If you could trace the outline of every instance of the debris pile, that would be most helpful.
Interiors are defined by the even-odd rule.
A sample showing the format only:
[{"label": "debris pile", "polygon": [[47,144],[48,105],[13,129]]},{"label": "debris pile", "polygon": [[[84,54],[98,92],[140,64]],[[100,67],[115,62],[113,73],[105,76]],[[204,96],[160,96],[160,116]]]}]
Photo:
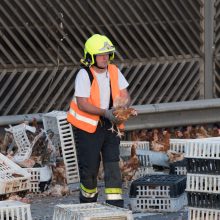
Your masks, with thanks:
[{"label": "debris pile", "polygon": [[51,195],[52,196],[62,196],[69,195],[70,191],[67,184],[66,165],[62,156],[62,150],[60,146],[56,146],[53,142],[54,133],[51,129],[45,130],[39,126],[34,119],[31,125],[27,122],[22,123],[18,125],[12,126],[10,124],[9,128],[5,128],[5,133],[3,138],[0,142],[0,183],[1,181],[0,194],[1,200],[8,199],[29,202],[28,195],[37,193],[43,196]]}]

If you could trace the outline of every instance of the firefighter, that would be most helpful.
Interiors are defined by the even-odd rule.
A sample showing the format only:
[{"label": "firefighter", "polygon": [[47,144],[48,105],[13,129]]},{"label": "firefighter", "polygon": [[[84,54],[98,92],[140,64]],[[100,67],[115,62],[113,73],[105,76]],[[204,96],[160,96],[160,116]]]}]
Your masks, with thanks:
[{"label": "firefighter", "polygon": [[104,170],[104,179],[105,185],[106,203],[120,207],[124,205],[122,194],[122,183],[121,174],[119,166],[119,149],[120,139],[115,132],[111,131],[112,124],[116,125],[120,123],[113,114],[113,103],[115,98],[121,96],[128,100],[127,107],[130,102],[130,97],[127,90],[128,84],[125,78],[117,67],[109,62],[114,59],[115,48],[110,40],[104,35],[95,34],[86,41],[84,51],[84,58],[81,59],[82,67],[77,74],[75,82],[75,91],[67,116],[67,120],[73,125],[75,134],[80,176],[80,194],[79,198],[81,203],[96,202],[98,196],[97,179],[100,163],[100,159],[102,158]]}]

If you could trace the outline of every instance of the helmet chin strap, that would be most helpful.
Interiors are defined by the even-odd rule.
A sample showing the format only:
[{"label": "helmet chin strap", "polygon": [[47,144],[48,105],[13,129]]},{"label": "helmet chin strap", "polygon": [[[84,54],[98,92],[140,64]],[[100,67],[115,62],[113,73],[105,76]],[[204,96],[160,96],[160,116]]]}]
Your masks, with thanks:
[{"label": "helmet chin strap", "polygon": [[96,62],[95,64],[94,62],[94,66],[100,69],[106,69],[106,67],[99,67]]}]

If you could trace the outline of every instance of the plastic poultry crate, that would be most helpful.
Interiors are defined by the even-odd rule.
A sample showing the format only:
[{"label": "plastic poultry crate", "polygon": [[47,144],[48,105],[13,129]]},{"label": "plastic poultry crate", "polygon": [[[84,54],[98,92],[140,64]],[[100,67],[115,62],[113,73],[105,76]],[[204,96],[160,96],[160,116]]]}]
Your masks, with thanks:
[{"label": "plastic poultry crate", "polygon": [[154,167],[148,166],[150,167],[139,167],[135,173],[134,175],[134,179],[137,179],[150,174],[154,174],[155,172],[153,168]]},{"label": "plastic poultry crate", "polygon": [[31,174],[31,178],[30,183],[31,184],[30,191],[33,193],[37,193],[41,192],[40,183],[43,182],[47,182],[51,180],[52,176],[52,171],[50,167],[48,166],[44,166],[46,167],[29,168],[23,168],[28,171],[27,172]]},{"label": "plastic poultry crate", "polygon": [[189,173],[188,172],[187,177],[186,191],[191,192],[197,192],[212,193],[216,193],[220,194],[220,175],[212,175],[198,174],[192,173],[194,174]]},{"label": "plastic poultry crate", "polygon": [[220,218],[220,210],[212,209],[198,208],[192,207],[188,207],[188,220],[219,220]]},{"label": "plastic poultry crate", "polygon": [[77,155],[74,138],[71,124],[67,122],[67,116],[66,112],[58,111],[54,111],[43,115],[43,123],[45,130],[50,130],[54,132],[54,136],[52,140],[53,144],[56,146],[61,146],[62,152],[62,156],[64,161],[66,172],[67,182],[68,184],[73,183],[79,182],[79,171],[77,159]]},{"label": "plastic poultry crate", "polygon": [[14,156],[12,160],[18,163],[24,161],[25,159],[29,159],[30,156],[32,152],[32,146],[30,142],[26,133],[26,130],[28,130],[35,133],[36,129],[23,123],[12,127],[11,125],[9,129],[4,129],[7,131],[13,134],[13,137],[18,148],[18,150]]},{"label": "plastic poultry crate", "polygon": [[183,194],[185,190],[186,186],[186,177],[184,176],[160,174],[162,175],[147,175],[135,180],[131,183],[130,192],[130,198],[152,198],[150,197],[159,198],[174,198],[179,196]]},{"label": "plastic poultry crate", "polygon": [[149,142],[147,141],[121,141],[120,143],[120,147],[125,148],[121,150],[128,150],[130,152],[131,147],[133,144],[137,144],[137,149],[146,150],[150,150],[149,146]]},{"label": "plastic poultry crate", "polygon": [[108,204],[91,203],[87,203],[85,204],[75,204],[63,205],[65,204],[56,205],[54,211],[53,220],[83,220],[133,220],[132,212],[131,211],[126,209],[108,205]]},{"label": "plastic poultry crate", "polygon": [[220,194],[207,193],[195,192],[187,192],[188,205],[192,207],[206,208],[211,209],[220,209]]},{"label": "plastic poultry crate", "polygon": [[210,174],[215,174],[219,175],[220,173],[220,160],[216,159],[192,158],[187,158],[187,163],[186,168],[188,173],[193,173]]},{"label": "plastic poultry crate", "polygon": [[136,153],[142,167],[143,166],[151,166],[151,165],[148,153],[149,151],[149,142],[145,141],[140,141],[136,142],[132,141],[121,141],[120,144],[120,157],[125,161],[129,159],[131,154],[131,149],[132,145],[136,144]]},{"label": "plastic poultry crate", "polygon": [[18,201],[6,200],[4,201],[0,201],[0,219],[3,220],[32,220],[32,218],[30,208],[30,204],[23,203]]},{"label": "plastic poultry crate", "polygon": [[186,145],[186,150],[185,157],[188,158],[214,159],[220,159],[220,141],[218,140],[207,140],[203,141],[188,141]]},{"label": "plastic poultry crate", "polygon": [[178,153],[185,153],[186,149],[186,144],[187,140],[192,140],[190,139],[170,139],[170,150],[173,151],[174,151]]},{"label": "plastic poultry crate", "polygon": [[5,156],[1,154],[0,155],[0,195],[13,193],[14,192],[25,191],[29,190],[30,186],[30,174]]},{"label": "plastic poultry crate", "polygon": [[187,173],[187,167],[186,169],[187,164],[187,160],[185,157],[183,160],[174,162],[172,163],[170,163],[170,174],[182,175],[186,175]]},{"label": "plastic poultry crate", "polygon": [[133,212],[159,212],[175,212],[181,209],[185,206],[187,205],[187,198],[185,193],[183,193],[183,194],[176,198],[143,198],[145,197],[139,198],[131,198],[130,200],[131,204],[131,208]]},{"label": "plastic poultry crate", "polygon": [[219,140],[220,142],[220,137],[212,137],[208,138],[194,139],[170,139],[170,150],[175,151],[179,153],[185,153],[186,151],[186,146],[188,142],[195,142],[212,141],[217,141]]}]

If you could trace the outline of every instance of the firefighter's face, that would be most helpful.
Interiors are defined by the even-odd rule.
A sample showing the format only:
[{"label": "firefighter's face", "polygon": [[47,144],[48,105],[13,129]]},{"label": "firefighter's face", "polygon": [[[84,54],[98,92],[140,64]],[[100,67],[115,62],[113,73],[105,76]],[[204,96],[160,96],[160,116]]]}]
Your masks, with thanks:
[{"label": "firefighter's face", "polygon": [[109,61],[109,54],[99,54],[101,55],[96,55],[96,62],[98,67],[103,68],[107,68]]}]

